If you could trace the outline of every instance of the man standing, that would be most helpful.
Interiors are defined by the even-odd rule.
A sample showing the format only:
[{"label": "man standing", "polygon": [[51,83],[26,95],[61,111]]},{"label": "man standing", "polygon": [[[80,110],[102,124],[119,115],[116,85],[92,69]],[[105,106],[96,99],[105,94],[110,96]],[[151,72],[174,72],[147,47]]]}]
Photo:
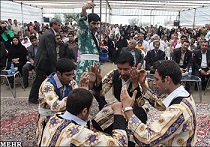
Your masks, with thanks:
[{"label": "man standing", "polygon": [[22,33],[22,30],[18,23],[16,19],[14,19],[14,23],[13,23],[11,28],[14,34],[14,35],[18,35],[18,32],[21,31]]},{"label": "man standing", "polygon": [[99,52],[100,50],[99,43],[96,37],[95,38],[95,34],[99,27],[100,22],[100,18],[97,14],[93,13],[92,13],[87,16],[87,14],[86,10],[88,9],[92,9],[96,6],[95,5],[93,2],[89,2],[82,7],[82,11],[80,20],[79,21],[79,25],[78,40],[80,56],[80,61],[78,62],[76,74],[76,81],[79,82],[81,74],[85,71],[86,71],[87,67],[88,67],[95,64],[93,63],[99,64]]},{"label": "man standing", "polygon": [[[156,69],[153,83],[156,88],[160,93],[169,95],[163,100],[163,104],[164,104],[166,108],[158,120],[153,122],[154,123],[149,123],[150,125],[142,123],[136,116],[133,111],[132,106],[135,100],[136,93],[135,91],[131,99],[128,93],[125,85],[122,89],[121,98],[123,107],[122,109],[128,121],[128,128],[132,133],[135,137],[135,139],[139,146],[194,146],[196,141],[196,106],[192,96],[187,92],[181,84],[181,72],[178,65],[174,61],[170,60],[164,60],[159,63]],[[146,73],[144,76],[146,80]]]},{"label": "man standing", "polygon": [[41,40],[40,40],[35,62],[36,72],[36,76],[31,89],[29,97],[29,102],[36,103],[38,103],[38,96],[39,88],[41,84],[48,75],[55,71],[56,62],[57,60],[56,51],[56,47],[55,36],[59,30],[60,28],[61,23],[58,19],[54,18],[50,20],[50,26],[51,28],[46,31],[45,32],[42,36]]},{"label": "man standing", "polygon": [[27,48],[28,50],[28,59],[27,63],[23,66],[22,71],[23,83],[25,88],[29,87],[28,86],[28,82],[29,72],[30,71],[35,68],[34,63],[34,62],[38,48],[38,41],[36,36],[30,36],[30,40],[32,44]]},{"label": "man standing", "polygon": [[202,86],[202,90],[206,90],[205,89],[207,82],[207,78],[209,78],[210,72],[210,49],[208,49],[209,47],[208,41],[201,41],[200,50],[196,50],[194,53],[193,60],[194,65],[194,69],[193,74],[200,77],[202,82],[201,84]]}]

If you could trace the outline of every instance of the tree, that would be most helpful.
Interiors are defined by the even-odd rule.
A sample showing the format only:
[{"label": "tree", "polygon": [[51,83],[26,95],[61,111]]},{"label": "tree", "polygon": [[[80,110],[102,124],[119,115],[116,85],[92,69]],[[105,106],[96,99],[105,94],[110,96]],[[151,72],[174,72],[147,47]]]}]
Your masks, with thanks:
[{"label": "tree", "polygon": [[55,13],[54,18],[58,18],[57,19],[61,21],[59,22],[62,22],[61,15],[60,14],[56,14]]},{"label": "tree", "polygon": [[79,15],[81,14],[64,14],[64,19],[66,23],[70,23],[68,22],[72,23],[74,21],[78,22],[79,18]]},{"label": "tree", "polygon": [[128,21],[131,26],[138,25],[139,23],[139,19],[135,18],[133,19],[129,19]]}]

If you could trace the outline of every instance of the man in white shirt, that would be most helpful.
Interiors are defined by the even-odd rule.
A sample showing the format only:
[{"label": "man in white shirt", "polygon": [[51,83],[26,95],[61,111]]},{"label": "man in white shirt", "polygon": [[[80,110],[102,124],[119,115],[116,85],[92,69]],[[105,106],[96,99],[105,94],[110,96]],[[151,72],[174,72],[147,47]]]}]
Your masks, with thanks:
[{"label": "man in white shirt", "polygon": [[[174,61],[170,60],[163,60],[158,63],[154,76],[154,80],[153,83],[157,90],[162,94],[166,94],[168,95],[162,102],[165,107],[164,111],[158,120],[157,120],[152,123],[143,124],[135,115],[132,107],[136,93],[135,91],[132,98],[128,95],[126,86],[122,87],[121,97],[121,101],[123,105],[122,109],[128,121],[128,129],[131,131],[135,138],[136,143],[140,146],[194,146],[196,141],[196,106],[194,101],[192,97],[184,88],[181,84],[181,80],[182,76],[178,65]],[[145,81],[141,79],[146,79],[146,74],[142,75],[141,73],[140,80]],[[146,93],[150,98],[155,97],[146,91]],[[146,89],[145,88],[144,84],[140,84]]]},{"label": "man in white shirt", "polygon": [[207,82],[208,77],[209,79],[210,71],[210,51],[208,41],[201,41],[200,50],[198,50],[194,51],[193,58],[194,67],[193,74],[200,77],[202,82],[201,81],[202,89],[202,90],[206,90],[205,89]]}]

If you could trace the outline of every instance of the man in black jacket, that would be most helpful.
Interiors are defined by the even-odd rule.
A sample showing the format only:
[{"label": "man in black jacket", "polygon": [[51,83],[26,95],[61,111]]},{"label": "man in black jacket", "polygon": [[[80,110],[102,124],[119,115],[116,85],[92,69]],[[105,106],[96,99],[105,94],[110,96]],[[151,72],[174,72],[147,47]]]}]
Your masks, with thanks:
[{"label": "man in black jacket", "polygon": [[22,70],[23,82],[25,88],[29,87],[28,86],[28,83],[29,71],[33,70],[35,68],[34,63],[35,58],[38,48],[38,41],[36,36],[30,36],[30,40],[32,44],[27,48],[28,50],[28,58],[27,56],[28,60],[27,63],[23,66]]},{"label": "man in black jacket", "polygon": [[200,77],[202,82],[202,90],[206,90],[205,89],[207,82],[208,77],[209,79],[210,71],[210,51],[208,43],[208,41],[201,41],[201,50],[197,50],[194,52],[193,61],[194,68],[193,70],[193,74]]},{"label": "man in black jacket", "polygon": [[45,32],[42,36],[41,41],[40,39],[38,50],[36,56],[35,65],[36,69],[36,76],[31,89],[29,97],[29,102],[36,103],[38,103],[38,96],[39,88],[41,84],[47,76],[51,73],[55,71],[56,62],[57,60],[56,51],[56,47],[55,36],[59,30],[60,28],[61,23],[58,19],[54,18],[52,18],[50,22],[50,26],[51,28],[46,31]]}]

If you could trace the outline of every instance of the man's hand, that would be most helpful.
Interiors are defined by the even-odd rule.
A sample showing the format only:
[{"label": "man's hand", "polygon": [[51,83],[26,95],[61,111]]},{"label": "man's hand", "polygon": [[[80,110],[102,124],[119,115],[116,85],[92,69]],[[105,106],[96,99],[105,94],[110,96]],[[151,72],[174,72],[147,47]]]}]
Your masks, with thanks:
[{"label": "man's hand", "polygon": [[101,70],[100,70],[98,65],[95,63],[94,65],[90,67],[90,71],[88,72],[91,72],[95,74],[96,78],[96,86],[99,86],[102,81]]},{"label": "man's hand", "polygon": [[112,104],[111,107],[113,111],[114,114],[122,114],[122,103],[120,102],[116,102]]},{"label": "man's hand", "polygon": [[86,72],[84,72],[81,76],[78,86],[78,87],[87,89],[88,91],[89,89],[89,85],[88,87],[89,83],[89,74]]},{"label": "man's hand", "polygon": [[139,70],[138,73],[138,80],[141,85],[145,84],[146,80],[147,74],[146,70],[142,69],[143,70]]},{"label": "man's hand", "polygon": [[86,3],[84,6],[83,4],[82,11],[82,15],[84,16],[88,15],[87,14],[86,10],[88,9],[92,9],[96,6],[93,2],[90,2]]},{"label": "man's hand", "polygon": [[134,91],[132,97],[130,97],[127,91],[127,88],[125,84],[122,88],[121,92],[120,97],[123,107],[124,108],[128,107],[132,107],[134,103],[137,92],[136,90]]},{"label": "man's hand", "polygon": [[135,89],[138,85],[138,72],[136,68],[134,67],[133,66],[130,72],[130,81],[132,84],[132,89]]}]

